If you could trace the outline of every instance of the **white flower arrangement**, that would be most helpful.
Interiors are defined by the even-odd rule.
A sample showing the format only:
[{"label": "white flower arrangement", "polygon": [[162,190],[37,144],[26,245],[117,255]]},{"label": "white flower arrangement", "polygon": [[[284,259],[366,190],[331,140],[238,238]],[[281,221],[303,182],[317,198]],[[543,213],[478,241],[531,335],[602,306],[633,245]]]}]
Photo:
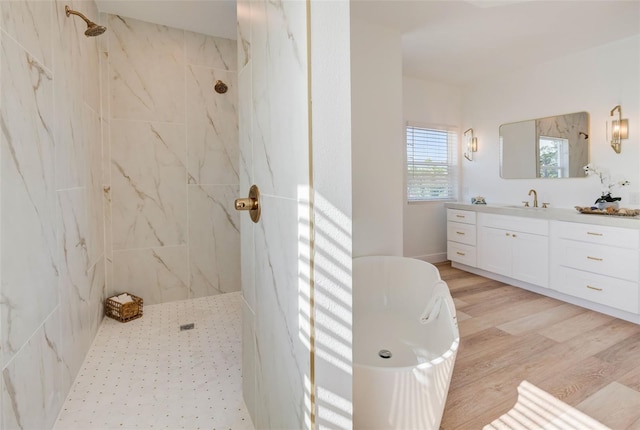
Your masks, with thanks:
[{"label": "white flower arrangement", "polygon": [[588,164],[582,168],[587,176],[598,175],[601,185],[601,197],[595,203],[607,201],[609,202],[622,200],[620,197],[611,197],[611,194],[614,188],[631,185],[629,181],[624,179],[616,181],[613,181],[608,170],[599,168],[590,164]]}]

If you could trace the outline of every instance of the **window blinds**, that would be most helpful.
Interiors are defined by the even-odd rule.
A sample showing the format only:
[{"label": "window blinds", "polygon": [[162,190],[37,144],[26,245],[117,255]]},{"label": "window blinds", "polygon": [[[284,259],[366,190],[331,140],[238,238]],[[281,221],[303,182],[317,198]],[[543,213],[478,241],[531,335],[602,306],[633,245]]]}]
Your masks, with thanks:
[{"label": "window blinds", "polygon": [[407,201],[429,201],[456,200],[458,187],[457,174],[457,134],[455,130],[438,128],[422,127],[407,125],[406,132],[407,154]]}]

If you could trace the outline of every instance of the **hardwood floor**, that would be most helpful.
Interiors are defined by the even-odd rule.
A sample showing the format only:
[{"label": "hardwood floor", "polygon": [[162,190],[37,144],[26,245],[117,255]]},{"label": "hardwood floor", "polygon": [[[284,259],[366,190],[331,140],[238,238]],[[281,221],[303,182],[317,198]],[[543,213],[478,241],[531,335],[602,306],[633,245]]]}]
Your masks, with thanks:
[{"label": "hardwood floor", "polygon": [[624,429],[640,429],[640,326],[453,268],[447,263],[437,264],[442,277],[448,284],[457,307],[461,341],[441,428],[445,430],[458,429],[480,429],[512,408],[518,398],[516,389],[522,380],[526,380],[554,396],[615,430]]}]

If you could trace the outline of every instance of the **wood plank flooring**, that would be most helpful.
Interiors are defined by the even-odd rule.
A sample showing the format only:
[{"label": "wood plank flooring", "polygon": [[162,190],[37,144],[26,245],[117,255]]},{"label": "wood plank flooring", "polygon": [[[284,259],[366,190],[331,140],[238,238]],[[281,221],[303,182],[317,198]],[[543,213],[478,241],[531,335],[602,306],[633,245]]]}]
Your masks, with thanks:
[{"label": "wood plank flooring", "polygon": [[480,429],[512,408],[517,398],[517,385],[526,380],[613,429],[640,429],[640,325],[631,323],[453,268],[448,262],[438,264],[442,279],[447,282],[457,307],[461,342],[441,426],[441,430],[464,429]]}]

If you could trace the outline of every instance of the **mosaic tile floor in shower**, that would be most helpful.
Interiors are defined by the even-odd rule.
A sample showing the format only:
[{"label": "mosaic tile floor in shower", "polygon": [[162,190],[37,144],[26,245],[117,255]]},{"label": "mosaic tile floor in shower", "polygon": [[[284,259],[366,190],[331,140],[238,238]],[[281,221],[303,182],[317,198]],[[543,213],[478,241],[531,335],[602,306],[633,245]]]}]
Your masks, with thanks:
[{"label": "mosaic tile floor in shower", "polygon": [[[253,426],[242,398],[241,385],[241,296],[240,292],[164,304],[145,306],[142,318],[124,324],[106,317],[65,402],[54,428],[59,430],[120,429],[217,429],[252,430]],[[194,323],[193,330],[180,331],[180,325]]]}]

